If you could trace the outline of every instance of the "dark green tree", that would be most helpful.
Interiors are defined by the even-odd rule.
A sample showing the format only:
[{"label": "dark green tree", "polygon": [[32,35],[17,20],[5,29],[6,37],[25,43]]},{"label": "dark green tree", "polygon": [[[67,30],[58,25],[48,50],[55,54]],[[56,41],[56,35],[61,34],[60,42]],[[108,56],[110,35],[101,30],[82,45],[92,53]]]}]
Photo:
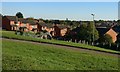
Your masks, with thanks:
[{"label": "dark green tree", "polygon": [[87,31],[87,25],[85,23],[83,24],[79,27],[78,28],[80,29],[77,29],[77,39],[83,40],[87,40],[87,34],[88,36]]},{"label": "dark green tree", "polygon": [[23,18],[23,14],[21,12],[17,12],[16,15],[18,18]]},{"label": "dark green tree", "polygon": [[112,38],[110,35],[106,34],[105,35],[100,37],[99,39],[99,43],[101,44],[105,43],[103,44],[109,44],[113,43]]},{"label": "dark green tree", "polygon": [[119,26],[120,24],[120,18],[119,20],[117,20]]},{"label": "dark green tree", "polygon": [[120,32],[117,36],[117,40],[116,43],[120,44]]},{"label": "dark green tree", "polygon": [[[83,24],[79,26],[81,27],[77,27],[80,29],[77,29],[77,39],[82,40],[88,41],[89,43],[94,41],[98,40],[99,36],[99,34],[95,27],[95,25],[93,25],[93,22],[89,22],[91,23],[86,24],[88,23],[83,23]],[[94,36],[93,37],[93,35],[94,35]]]},{"label": "dark green tree", "polygon": [[87,28],[88,40],[90,41],[94,41],[98,40],[99,36],[99,34],[96,28],[94,23],[93,22],[92,20],[90,23],[89,21]]},{"label": "dark green tree", "polygon": [[25,19],[29,20],[34,20],[34,18],[32,17],[29,17]]}]

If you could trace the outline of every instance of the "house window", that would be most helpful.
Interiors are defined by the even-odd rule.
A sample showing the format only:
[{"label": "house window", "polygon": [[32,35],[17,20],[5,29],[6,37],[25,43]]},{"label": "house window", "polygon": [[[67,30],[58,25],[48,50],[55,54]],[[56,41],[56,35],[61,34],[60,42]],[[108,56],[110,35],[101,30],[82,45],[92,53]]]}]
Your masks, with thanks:
[{"label": "house window", "polygon": [[45,30],[46,28],[47,27],[42,27],[42,30]]}]

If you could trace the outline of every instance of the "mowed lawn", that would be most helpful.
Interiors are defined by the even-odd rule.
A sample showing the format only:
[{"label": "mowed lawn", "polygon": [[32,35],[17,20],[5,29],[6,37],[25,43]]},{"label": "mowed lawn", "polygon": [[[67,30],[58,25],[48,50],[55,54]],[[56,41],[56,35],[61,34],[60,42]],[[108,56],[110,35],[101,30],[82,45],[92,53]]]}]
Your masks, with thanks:
[{"label": "mowed lawn", "polygon": [[64,48],[55,48],[54,46],[50,46],[35,44],[23,42],[18,42],[6,40],[3,40],[2,43],[2,55],[3,53],[2,59],[3,63],[2,61],[3,70],[15,70],[19,69],[26,70],[118,70],[118,59],[117,57],[108,55],[109,56],[104,55],[88,53],[89,52],[80,51]]},{"label": "mowed lawn", "polygon": [[53,40],[43,39],[37,38],[29,36],[16,35],[14,31],[0,31],[1,34],[2,32],[2,37],[4,38],[13,39],[24,40],[37,42],[48,43],[53,44],[57,45],[55,44],[62,45],[66,46],[64,45],[69,46],[80,48],[93,50],[102,51],[111,53],[115,53],[120,54],[120,51],[117,51],[103,48],[98,47],[85,44],[77,43],[64,41],[52,39]]}]

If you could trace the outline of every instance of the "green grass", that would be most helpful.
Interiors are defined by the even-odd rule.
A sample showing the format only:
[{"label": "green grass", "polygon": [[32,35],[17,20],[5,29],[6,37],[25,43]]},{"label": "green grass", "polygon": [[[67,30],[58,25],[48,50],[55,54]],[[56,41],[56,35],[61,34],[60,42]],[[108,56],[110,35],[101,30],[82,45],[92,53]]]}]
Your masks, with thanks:
[{"label": "green grass", "polygon": [[62,48],[56,48],[52,46],[40,45],[28,43],[18,42],[16,42],[8,40],[3,40],[2,43],[2,55],[3,53],[2,62],[3,70],[15,70],[19,69],[26,70],[118,70],[118,57],[112,56],[109,55],[109,56],[104,55],[96,54],[80,51],[70,49]]},{"label": "green grass", "polygon": [[120,52],[118,51],[111,50],[98,47],[84,44],[76,43],[63,41],[57,40],[49,40],[37,38],[35,38],[27,36],[15,35],[15,32],[11,31],[1,31],[2,33],[2,37],[16,39],[26,40],[30,41],[43,42],[55,44],[65,45],[70,46],[80,47],[88,49],[96,50],[108,52],[113,53],[119,53],[120,55]]}]

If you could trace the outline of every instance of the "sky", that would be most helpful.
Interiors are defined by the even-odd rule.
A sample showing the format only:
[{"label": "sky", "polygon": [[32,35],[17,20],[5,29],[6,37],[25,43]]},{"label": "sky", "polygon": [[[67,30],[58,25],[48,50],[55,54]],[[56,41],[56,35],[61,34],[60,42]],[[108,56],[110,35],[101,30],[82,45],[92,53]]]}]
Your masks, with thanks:
[{"label": "sky", "polygon": [[118,2],[2,2],[2,14],[5,15],[14,15],[18,12],[24,13],[23,14],[25,18],[28,17],[40,18],[47,19],[58,19],[65,20],[67,18],[70,20],[92,20],[92,15],[90,14],[94,13],[95,15],[95,20],[101,20],[99,19],[106,20],[117,20],[118,18]]}]

